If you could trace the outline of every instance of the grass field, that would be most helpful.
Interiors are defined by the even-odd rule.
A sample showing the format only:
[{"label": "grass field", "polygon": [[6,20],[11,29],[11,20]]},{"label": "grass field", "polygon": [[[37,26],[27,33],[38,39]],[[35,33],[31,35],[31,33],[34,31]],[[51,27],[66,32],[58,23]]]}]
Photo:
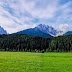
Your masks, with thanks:
[{"label": "grass field", "polygon": [[0,52],[0,72],[72,72],[72,53],[30,53],[26,52],[28,53],[24,52]]}]

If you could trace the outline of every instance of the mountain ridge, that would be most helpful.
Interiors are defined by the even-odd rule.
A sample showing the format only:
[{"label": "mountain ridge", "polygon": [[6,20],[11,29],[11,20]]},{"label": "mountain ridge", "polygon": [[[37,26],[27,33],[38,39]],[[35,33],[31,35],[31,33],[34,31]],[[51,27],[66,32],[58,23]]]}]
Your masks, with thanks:
[{"label": "mountain ridge", "polygon": [[33,28],[32,28],[20,31],[16,33],[13,34],[25,34],[37,36],[46,37],[53,37],[50,35],[40,31],[37,27]]},{"label": "mountain ridge", "polygon": [[7,34],[7,31],[5,30],[0,26],[0,34]]},{"label": "mountain ridge", "polygon": [[59,31],[54,28],[54,27],[48,25],[42,24],[37,25],[35,28],[31,28],[17,32],[14,34],[19,33],[20,33],[32,35],[44,37],[52,37],[55,36],[53,37],[57,36],[64,35],[63,31]]},{"label": "mountain ridge", "polygon": [[72,31],[68,31],[63,35],[67,35],[72,34]]},{"label": "mountain ridge", "polygon": [[57,32],[53,27],[43,24],[41,24],[37,26],[38,29],[43,32],[49,34],[53,36],[55,36]]}]

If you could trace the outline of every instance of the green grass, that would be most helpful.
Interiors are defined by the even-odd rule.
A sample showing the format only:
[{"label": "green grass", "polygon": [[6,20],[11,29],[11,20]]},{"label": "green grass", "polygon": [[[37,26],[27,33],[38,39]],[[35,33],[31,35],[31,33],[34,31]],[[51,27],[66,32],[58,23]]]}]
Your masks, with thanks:
[{"label": "green grass", "polygon": [[32,53],[28,52],[30,53],[26,52],[28,53],[24,52],[0,52],[0,72],[72,72],[72,53]]}]

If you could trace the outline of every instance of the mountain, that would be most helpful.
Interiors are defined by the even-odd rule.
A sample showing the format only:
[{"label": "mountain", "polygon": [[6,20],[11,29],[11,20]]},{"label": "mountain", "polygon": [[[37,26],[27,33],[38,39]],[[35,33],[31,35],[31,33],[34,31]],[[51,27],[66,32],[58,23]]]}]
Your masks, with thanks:
[{"label": "mountain", "polygon": [[52,36],[41,31],[36,27],[34,28],[27,29],[13,34],[25,34],[37,36],[46,37],[52,37]]},{"label": "mountain", "polygon": [[65,35],[67,35],[72,34],[72,31],[69,31],[64,34]]},{"label": "mountain", "polygon": [[4,30],[0,25],[0,34],[7,34],[6,30]]},{"label": "mountain", "polygon": [[58,33],[57,32],[53,27],[43,24],[41,24],[37,26],[38,29],[43,32],[47,34],[49,34],[53,36],[54,36]]},{"label": "mountain", "polygon": [[40,24],[34,28],[27,29],[16,33],[22,33],[26,34],[39,36],[44,37],[46,37],[57,36],[63,33],[61,32],[63,31],[58,31],[54,28],[51,26],[49,26],[44,24]]},{"label": "mountain", "polygon": [[52,36],[57,36],[62,34],[64,32],[62,31],[58,31],[54,28],[52,26],[44,25],[46,24],[41,24],[37,26],[38,29],[43,32],[47,34],[50,34]]}]

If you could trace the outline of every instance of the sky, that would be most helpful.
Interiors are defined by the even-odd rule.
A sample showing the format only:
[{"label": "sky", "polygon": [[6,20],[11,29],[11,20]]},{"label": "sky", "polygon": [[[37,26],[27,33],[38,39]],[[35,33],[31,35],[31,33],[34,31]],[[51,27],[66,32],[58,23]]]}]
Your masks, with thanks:
[{"label": "sky", "polygon": [[7,32],[11,34],[12,33],[16,32],[30,28],[33,28],[39,24],[45,24],[53,27],[58,30],[62,30],[63,32],[72,31],[72,0],[0,0],[0,26],[4,28]]}]

